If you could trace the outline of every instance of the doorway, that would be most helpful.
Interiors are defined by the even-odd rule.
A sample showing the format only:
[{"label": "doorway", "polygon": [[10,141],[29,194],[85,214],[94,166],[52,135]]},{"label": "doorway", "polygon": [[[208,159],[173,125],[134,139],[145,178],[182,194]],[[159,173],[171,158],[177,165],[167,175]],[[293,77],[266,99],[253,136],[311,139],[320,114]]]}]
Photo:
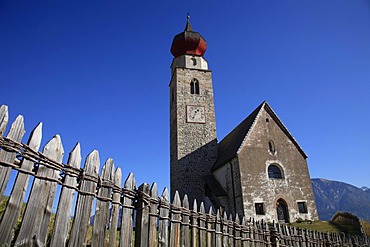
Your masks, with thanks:
[{"label": "doorway", "polygon": [[278,219],[279,223],[289,223],[289,215],[288,206],[286,202],[286,201],[280,198],[277,202],[276,207]]}]

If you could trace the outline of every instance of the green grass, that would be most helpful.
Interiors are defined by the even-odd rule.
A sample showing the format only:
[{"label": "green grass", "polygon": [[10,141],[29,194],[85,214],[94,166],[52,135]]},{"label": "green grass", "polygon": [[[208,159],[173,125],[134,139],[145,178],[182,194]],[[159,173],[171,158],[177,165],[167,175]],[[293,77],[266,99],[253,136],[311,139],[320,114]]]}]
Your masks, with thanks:
[{"label": "green grass", "polygon": [[343,232],[350,235],[359,235],[361,234],[360,229],[359,229],[355,226],[352,224],[340,223],[340,224],[335,222],[329,221],[307,221],[309,222],[302,221],[304,222],[295,223],[291,223],[290,225],[295,227],[308,229],[326,233],[328,232],[333,233],[341,233]]}]

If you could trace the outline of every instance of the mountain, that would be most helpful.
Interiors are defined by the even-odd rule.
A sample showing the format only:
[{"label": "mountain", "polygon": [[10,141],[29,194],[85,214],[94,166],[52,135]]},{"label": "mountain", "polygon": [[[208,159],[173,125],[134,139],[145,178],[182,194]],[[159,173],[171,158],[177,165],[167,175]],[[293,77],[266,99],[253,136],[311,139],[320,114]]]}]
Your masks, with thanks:
[{"label": "mountain", "polygon": [[364,220],[370,221],[370,189],[356,187],[347,183],[315,178],[317,179],[311,179],[314,194],[318,212],[320,220],[330,220],[334,215],[337,211],[348,212],[353,213],[361,219],[366,219]]}]

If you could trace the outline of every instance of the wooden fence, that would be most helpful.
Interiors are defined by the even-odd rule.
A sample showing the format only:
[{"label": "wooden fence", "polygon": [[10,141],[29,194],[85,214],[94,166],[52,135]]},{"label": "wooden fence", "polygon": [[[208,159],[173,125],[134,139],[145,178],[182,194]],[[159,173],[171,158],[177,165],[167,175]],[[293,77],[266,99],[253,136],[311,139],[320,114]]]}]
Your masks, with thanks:
[{"label": "wooden fence", "polygon": [[[136,188],[136,183],[133,174],[129,174],[122,188],[122,176],[120,168],[115,169],[112,158],[106,161],[99,176],[100,161],[98,151],[92,151],[85,160],[84,167],[80,169],[81,157],[79,144],[70,152],[67,164],[62,163],[64,150],[58,134],[45,145],[42,152],[38,152],[41,141],[42,127],[41,123],[31,132],[27,145],[21,142],[25,132],[22,116],[18,116],[11,126],[6,137],[2,136],[7,127],[8,115],[7,106],[0,106],[0,200],[8,200],[0,222],[0,246],[137,246],[277,246],[369,246],[369,239],[365,237],[321,233],[272,223],[259,222],[243,217],[227,215],[211,208],[206,212],[203,202],[198,205],[196,200],[191,206],[186,195],[181,201],[177,193],[170,204],[167,188],[159,197],[155,182],[151,187],[145,183]],[[3,197],[6,186],[13,188],[8,198]],[[58,206],[55,213],[52,210],[54,199],[58,197]],[[14,181],[7,185],[8,181],[12,170],[16,177]],[[31,189],[27,191],[29,181],[33,183]],[[25,196],[29,193],[28,200],[25,207]]]}]

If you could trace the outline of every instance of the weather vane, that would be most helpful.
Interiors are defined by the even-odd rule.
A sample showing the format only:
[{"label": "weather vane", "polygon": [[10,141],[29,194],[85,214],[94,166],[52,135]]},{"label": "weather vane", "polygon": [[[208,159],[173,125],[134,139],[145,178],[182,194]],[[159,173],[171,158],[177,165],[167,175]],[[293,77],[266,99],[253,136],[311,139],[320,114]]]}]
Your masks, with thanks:
[{"label": "weather vane", "polygon": [[190,15],[188,11],[187,16],[187,20],[189,23],[190,19]]}]

